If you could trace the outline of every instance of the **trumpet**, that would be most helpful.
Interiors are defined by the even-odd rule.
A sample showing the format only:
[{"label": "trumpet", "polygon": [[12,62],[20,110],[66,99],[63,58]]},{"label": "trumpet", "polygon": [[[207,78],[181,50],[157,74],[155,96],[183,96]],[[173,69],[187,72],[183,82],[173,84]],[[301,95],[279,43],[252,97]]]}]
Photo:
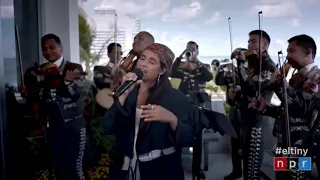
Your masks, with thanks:
[{"label": "trumpet", "polygon": [[182,55],[182,59],[184,59],[188,61],[190,61],[194,54],[192,51],[185,51]]},{"label": "trumpet", "polygon": [[211,66],[216,69],[221,66],[229,66],[229,65],[231,66],[233,64],[236,66],[232,60],[228,59],[220,60],[220,61],[215,59],[211,62]]}]

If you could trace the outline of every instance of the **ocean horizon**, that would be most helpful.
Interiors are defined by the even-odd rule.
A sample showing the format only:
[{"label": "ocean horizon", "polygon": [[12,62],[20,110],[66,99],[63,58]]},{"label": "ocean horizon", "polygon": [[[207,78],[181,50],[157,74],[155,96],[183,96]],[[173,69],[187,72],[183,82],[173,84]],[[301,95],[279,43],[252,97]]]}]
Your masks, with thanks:
[{"label": "ocean horizon", "polygon": [[[212,60],[216,59],[220,61],[226,59],[230,59],[230,56],[226,56],[228,55],[224,56],[199,56],[199,60],[203,63],[207,64],[211,64]],[[277,64],[278,64],[278,57],[276,56],[271,56],[272,60]],[[320,65],[320,57],[315,57],[315,62],[319,67]]]}]

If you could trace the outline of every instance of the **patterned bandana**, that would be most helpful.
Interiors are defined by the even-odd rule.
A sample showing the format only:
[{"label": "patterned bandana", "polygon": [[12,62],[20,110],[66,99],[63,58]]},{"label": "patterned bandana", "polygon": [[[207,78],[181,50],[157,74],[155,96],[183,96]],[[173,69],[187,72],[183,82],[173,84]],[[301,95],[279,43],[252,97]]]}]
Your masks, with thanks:
[{"label": "patterned bandana", "polygon": [[152,51],[152,52],[157,54],[160,60],[165,66],[166,69],[168,69],[170,68],[175,57],[175,56],[171,49],[170,49],[165,45],[157,43],[154,43],[150,45],[145,49]]}]

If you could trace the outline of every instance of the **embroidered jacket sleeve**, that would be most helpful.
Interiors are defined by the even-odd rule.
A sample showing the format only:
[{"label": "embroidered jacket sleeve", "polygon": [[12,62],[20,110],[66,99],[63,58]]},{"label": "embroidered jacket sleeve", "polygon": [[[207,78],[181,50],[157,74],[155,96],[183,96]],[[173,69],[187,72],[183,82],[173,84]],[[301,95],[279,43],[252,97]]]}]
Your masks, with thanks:
[{"label": "embroidered jacket sleeve", "polygon": [[[215,80],[216,85],[222,86],[226,86],[227,87],[226,94],[226,99],[228,104],[232,106],[233,106],[237,103],[235,102],[239,102],[241,98],[240,96],[236,96],[236,99],[231,99],[229,98],[230,84],[231,84],[233,80],[231,76],[233,75],[228,75],[228,72],[224,71],[223,67],[219,67],[219,68],[216,75]],[[237,67],[234,67],[235,73],[236,85],[241,85],[240,84],[240,80]],[[240,86],[239,86],[239,90],[238,94],[241,94],[241,90]]]},{"label": "embroidered jacket sleeve", "polygon": [[[261,73],[261,90],[262,94],[265,90],[269,90],[271,85],[272,85],[271,78],[272,73],[275,71],[276,67],[276,66],[272,60],[271,59],[267,59],[263,64],[263,67]],[[258,78],[259,79],[259,76],[255,76]],[[259,83],[259,80],[256,81],[257,82]]]},{"label": "embroidered jacket sleeve", "polygon": [[78,99],[80,97],[81,91],[83,87],[83,81],[80,77],[79,79],[77,79],[73,81],[65,81],[66,88],[68,93],[72,99]]},{"label": "embroidered jacket sleeve", "polygon": [[[215,84],[219,86],[223,86],[228,85],[232,83],[232,78],[228,77],[228,72],[227,72],[223,69],[227,67],[223,66],[220,66],[217,71],[216,74],[215,80]],[[236,78],[238,79],[237,75]],[[236,71],[236,68],[235,69]]]},{"label": "embroidered jacket sleeve", "polygon": [[197,63],[197,68],[199,69],[199,73],[196,74],[196,78],[198,79],[207,81],[207,82],[212,80],[213,78],[212,72],[202,63],[199,60]]},{"label": "embroidered jacket sleeve", "polygon": [[183,69],[179,67],[181,62],[181,58],[176,58],[176,59],[173,64],[172,67],[172,68],[170,76],[172,78],[176,78],[183,79],[184,77],[184,72],[183,74],[184,70]]},{"label": "embroidered jacket sleeve", "polygon": [[[290,86],[286,81],[285,85],[287,92],[287,97],[289,114],[290,132],[292,144],[293,143],[297,145],[308,136],[309,126],[312,120],[311,118],[307,118],[307,113],[312,111],[313,108],[312,99],[314,95],[303,90],[299,91]],[[283,120],[284,114],[284,110],[283,105],[277,107],[275,106],[268,106],[263,113],[265,115],[271,116],[279,120]],[[279,85],[274,84],[273,87],[274,91],[283,104],[284,101],[284,87],[280,87]]]},{"label": "embroidered jacket sleeve", "polygon": [[124,132],[130,132],[131,124],[129,123],[131,118],[134,116],[133,110],[135,110],[135,106],[132,106],[134,100],[131,100],[137,98],[132,94],[135,92],[131,92],[128,96],[126,100],[122,106],[118,100],[119,99],[115,99],[114,104],[108,110],[105,114],[103,120],[103,129],[105,134],[119,136]]}]

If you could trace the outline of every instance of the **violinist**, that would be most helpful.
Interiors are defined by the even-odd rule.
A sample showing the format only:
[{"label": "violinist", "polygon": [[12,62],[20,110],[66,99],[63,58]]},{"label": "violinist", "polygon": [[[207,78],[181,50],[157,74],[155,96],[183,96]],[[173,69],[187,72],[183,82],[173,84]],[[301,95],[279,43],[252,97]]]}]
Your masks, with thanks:
[{"label": "violinist", "polygon": [[109,56],[109,61],[107,65],[105,66],[95,66],[94,69],[94,77],[93,77],[96,87],[100,90],[104,88],[110,88],[114,89],[113,79],[112,74],[112,68],[114,68],[116,63],[120,61],[123,53],[121,45],[117,43],[110,43],[107,48],[108,58]]},{"label": "violinist", "polygon": [[[228,93],[230,89],[233,89],[233,86],[238,86],[240,85],[239,78],[240,73],[239,75],[237,68],[241,66],[241,64],[245,63],[245,61],[242,61],[237,59],[238,54],[242,52],[239,51],[247,52],[247,50],[243,48],[239,48],[234,51],[238,53],[235,53],[231,54],[231,58],[235,58],[237,61],[237,66],[233,65],[235,64],[220,65],[217,70],[216,78],[215,79],[216,85],[221,86],[226,86],[227,88],[226,98],[226,102],[230,105],[229,118],[239,138],[235,138],[231,137],[231,149],[232,163],[233,169],[231,173],[224,178],[224,180],[230,180],[237,179],[241,177],[242,177],[242,161],[241,156],[239,152],[241,150],[240,131],[240,122],[241,124],[240,116],[240,112],[238,106],[236,105],[240,103],[241,102],[232,101],[233,97],[229,98],[229,93]],[[232,81],[237,81],[235,82]]]},{"label": "violinist", "polygon": [[[135,66],[142,52],[146,47],[155,42],[154,38],[149,32],[145,31],[141,31],[134,37],[134,41],[132,45],[132,49],[129,53],[128,56],[123,59],[122,60],[120,66],[119,71],[116,71],[115,75],[116,77],[114,78],[118,80],[120,79],[121,80],[123,73],[119,73],[120,70],[124,70],[126,72],[130,72]],[[120,81],[116,83],[117,84],[116,86],[120,85],[121,82]]]},{"label": "violinist", "polygon": [[41,38],[41,43],[43,56],[48,62],[43,64],[39,67],[33,68],[29,68],[29,71],[25,75],[25,82],[28,93],[28,88],[34,88],[35,86],[39,88],[38,96],[39,102],[39,108],[40,120],[47,126],[46,135],[50,150],[50,157],[48,157],[52,164],[55,179],[59,180],[72,179],[84,179],[83,168],[83,159],[86,135],[86,132],[83,115],[83,103],[80,96],[80,92],[82,85],[82,74],[84,74],[82,67],[80,64],[71,63],[64,58],[62,45],[59,37],[53,34],[47,34]]},{"label": "violinist", "polygon": [[121,79],[124,74],[122,71],[126,72],[130,72],[135,66],[141,54],[144,49],[155,41],[154,38],[149,32],[145,31],[141,31],[134,37],[134,41],[132,46],[132,50],[129,52],[128,56],[121,61],[120,68],[119,68],[115,70],[119,70],[114,73],[114,77],[117,81],[115,86],[119,86],[121,82]]},{"label": "violinist", "polygon": [[311,142],[311,143],[306,145],[309,146],[309,150],[311,153],[312,158],[312,162],[315,162],[317,168],[318,176],[319,178],[320,170],[320,124],[319,117],[320,119],[319,111],[320,107],[319,109],[320,98],[319,100],[320,94],[320,83],[319,85],[320,79],[320,69],[318,68],[313,68],[308,74],[308,79],[304,87],[308,89],[311,89],[314,94],[315,92],[315,100],[312,102],[316,103],[316,107],[318,111],[317,118],[314,122],[308,134],[310,134],[314,136],[310,136],[307,143]]},{"label": "violinist", "polygon": [[[304,142],[308,139],[309,129],[314,121],[318,112],[315,108],[314,101],[312,100],[317,92],[312,89],[307,88],[309,83],[307,80],[310,71],[319,70],[314,62],[317,49],[316,44],[312,37],[303,34],[292,37],[288,40],[287,57],[288,61],[292,67],[298,70],[298,72],[292,76],[288,83],[284,81],[283,75],[277,70],[272,76],[272,88],[283,104],[280,106],[274,106],[267,104],[263,98],[257,101],[253,101],[253,107],[261,111],[265,115],[273,117],[276,119],[276,133],[278,141],[277,147],[288,148],[286,141],[290,135],[290,142],[291,147],[298,147],[303,148]],[[308,179],[307,171],[296,171],[294,172],[277,172],[277,179]],[[284,116],[283,114],[284,100],[286,100],[288,105],[289,125],[290,134],[283,133],[284,131]],[[313,151],[318,149],[316,142],[313,150],[310,150],[315,157],[316,162],[319,158],[319,151]],[[287,92],[287,97],[283,96],[285,91]],[[316,141],[320,140],[316,137]],[[306,156],[304,155],[296,155],[299,156]]]},{"label": "violinist", "polygon": [[[212,72],[198,59],[199,47],[197,43],[193,41],[189,41],[187,44],[186,49],[173,63],[170,78],[178,78],[182,80],[179,89],[182,93],[186,95],[191,99],[193,99],[193,103],[201,105],[207,108],[211,109],[211,99],[205,91],[206,82],[212,81],[213,77]],[[200,165],[201,164],[202,144],[202,128],[200,127],[201,133],[197,133],[196,143],[193,149],[193,154],[198,157],[193,161]],[[187,62],[182,62],[183,54],[188,51],[193,53],[190,58]],[[208,128],[210,127],[208,120],[203,121],[206,117],[201,117],[201,127],[203,123],[203,125]],[[201,168],[196,172],[200,178],[205,179],[205,175]]]},{"label": "violinist", "polygon": [[[243,123],[241,130],[242,130],[243,150],[243,180],[254,179],[259,179],[260,168],[263,156],[263,136],[263,123],[267,117],[262,116],[259,111],[256,110],[251,107],[251,101],[257,97],[259,90],[261,95],[265,99],[267,104],[270,104],[273,92],[269,87],[271,83],[271,75],[275,70],[276,67],[274,63],[268,55],[268,50],[271,39],[269,35],[264,30],[254,30],[249,33],[248,48],[247,54],[243,51],[238,52],[237,59],[244,61],[247,59],[248,63],[244,63],[239,66],[240,80],[240,88],[231,88],[229,92],[229,99],[239,103],[239,107],[241,114],[241,120]],[[240,92],[242,96],[237,96],[235,95]],[[237,52],[233,53],[237,55]],[[261,70],[260,67],[260,62],[261,64]]]},{"label": "violinist", "polygon": [[134,37],[133,48],[133,53],[137,55],[137,59],[139,59],[140,56],[144,49],[155,42],[154,36],[149,33],[150,32],[145,31],[141,31]]}]

